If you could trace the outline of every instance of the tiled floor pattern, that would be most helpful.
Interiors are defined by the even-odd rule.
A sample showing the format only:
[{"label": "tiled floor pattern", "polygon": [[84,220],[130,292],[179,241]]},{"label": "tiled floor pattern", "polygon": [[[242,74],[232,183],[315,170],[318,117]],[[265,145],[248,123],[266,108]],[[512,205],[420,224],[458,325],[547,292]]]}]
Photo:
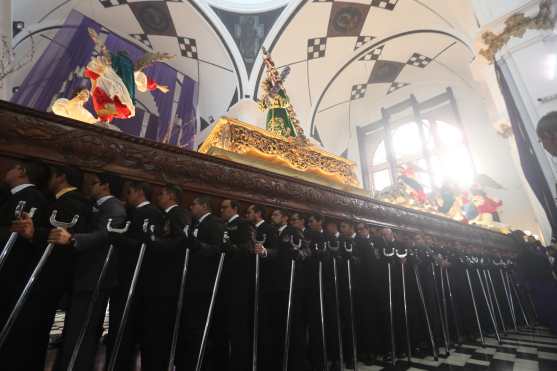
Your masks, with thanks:
[{"label": "tiled floor pattern", "polygon": [[[509,333],[502,336],[502,343],[499,345],[495,337],[488,336],[484,339],[486,344],[482,346],[479,339],[474,343],[458,345],[451,349],[449,356],[443,356],[444,349],[439,350],[440,356],[436,362],[432,356],[422,358],[413,358],[410,364],[405,360],[399,360],[395,367],[380,362],[372,366],[358,365],[358,371],[388,371],[392,370],[411,371],[435,370],[444,371],[557,371],[557,336],[551,333],[544,327],[523,328],[517,333]],[[59,311],[52,329],[52,335],[58,335],[62,332],[64,317],[63,313]],[[108,326],[108,315],[105,319],[105,333]]]}]

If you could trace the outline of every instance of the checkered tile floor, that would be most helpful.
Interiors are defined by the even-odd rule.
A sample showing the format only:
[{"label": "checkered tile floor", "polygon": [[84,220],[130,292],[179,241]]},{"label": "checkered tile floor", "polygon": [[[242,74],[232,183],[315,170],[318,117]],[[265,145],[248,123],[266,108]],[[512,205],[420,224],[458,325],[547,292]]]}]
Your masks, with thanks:
[{"label": "checkered tile floor", "polygon": [[[532,329],[523,329],[516,333],[510,333],[502,337],[502,345],[498,344],[495,337],[486,337],[484,347],[477,338],[477,343],[462,344],[451,349],[449,357],[440,356],[436,362],[433,357],[419,358],[412,358],[411,365],[405,360],[399,360],[396,367],[379,365],[367,366],[361,364],[357,367],[359,371],[399,370],[412,371],[429,370],[472,371],[557,371],[557,336],[551,333],[545,327],[536,327]],[[439,349],[440,354],[444,354],[444,349]]]},{"label": "checkered tile floor", "polygon": [[[57,311],[53,325],[50,332],[51,338],[60,336],[61,335],[63,330],[64,322],[65,315],[63,311]],[[108,328],[108,307],[107,309],[104,321],[104,328],[103,335],[107,334]]]},{"label": "checkered tile floor", "polygon": [[[478,338],[476,343],[463,344],[451,349],[449,357],[443,356],[444,348],[439,350],[440,356],[436,362],[431,356],[423,358],[412,358],[412,363],[408,364],[407,360],[399,360],[396,367],[388,366],[380,362],[372,366],[358,365],[358,371],[389,371],[393,370],[410,371],[432,370],[459,371],[557,371],[557,335],[551,334],[547,328],[537,326],[530,329],[522,329],[517,333],[509,333],[502,337],[502,344],[498,344],[495,338],[488,335],[485,339],[486,345],[482,346]],[[64,312],[58,312],[50,335],[61,335],[64,319]],[[108,327],[108,315],[105,319],[105,334]]]}]

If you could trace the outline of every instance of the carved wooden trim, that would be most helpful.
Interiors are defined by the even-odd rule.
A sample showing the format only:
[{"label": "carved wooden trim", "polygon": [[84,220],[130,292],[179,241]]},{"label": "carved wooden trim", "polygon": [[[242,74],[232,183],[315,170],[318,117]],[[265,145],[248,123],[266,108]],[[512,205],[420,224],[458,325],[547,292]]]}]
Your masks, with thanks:
[{"label": "carved wooden trim", "polygon": [[34,157],[57,163],[69,163],[90,171],[109,170],[130,178],[161,184],[167,182],[179,184],[186,190],[297,210],[305,212],[319,212],[326,216],[342,219],[348,218],[411,231],[422,231],[434,235],[493,248],[509,249],[513,244],[508,236],[481,228],[462,224],[437,216],[384,203],[312,183],[239,164],[172,146],[132,136],[100,127],[86,124],[0,101],[0,154],[14,157]]}]

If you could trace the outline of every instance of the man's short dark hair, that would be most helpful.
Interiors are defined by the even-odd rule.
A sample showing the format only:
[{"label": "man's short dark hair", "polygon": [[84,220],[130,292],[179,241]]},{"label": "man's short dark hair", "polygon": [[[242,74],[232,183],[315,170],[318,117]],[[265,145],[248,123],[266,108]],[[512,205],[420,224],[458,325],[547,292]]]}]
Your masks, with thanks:
[{"label": "man's short dark hair", "polygon": [[25,174],[29,179],[30,182],[36,185],[40,188],[45,184],[48,178],[49,172],[49,168],[43,162],[36,160],[17,160],[16,164],[25,170]]},{"label": "man's short dark hair", "polygon": [[323,217],[319,214],[312,214],[308,217],[310,218],[314,218],[313,219],[318,222],[322,222],[323,221]]},{"label": "man's short dark hair", "polygon": [[337,221],[330,219],[326,219],[324,223],[324,225],[329,225],[333,224],[337,226],[338,228],[338,224]]},{"label": "man's short dark hair", "polygon": [[139,181],[132,181],[129,183],[129,187],[134,190],[143,192],[146,199],[150,199],[151,198],[152,190],[151,186],[147,183]]},{"label": "man's short dark hair", "polygon": [[198,203],[196,204],[207,206],[205,207],[209,210],[212,210],[210,197],[206,196],[198,196],[193,199],[193,202]]},{"label": "man's short dark hair", "polygon": [[285,217],[284,216],[288,218],[289,216],[289,212],[287,210],[281,209],[273,209],[272,213],[275,213],[273,212],[278,211],[281,215],[281,216]]},{"label": "man's short dark hair", "polygon": [[51,168],[52,174],[59,176],[64,175],[67,182],[70,185],[77,188],[81,188],[83,177],[81,171],[77,168],[71,166],[61,165],[52,165]]},{"label": "man's short dark hair", "polygon": [[[239,202],[235,200],[229,199],[227,200],[230,202],[230,206],[234,209],[239,210],[240,206]],[[224,201],[226,201],[225,199]]]},{"label": "man's short dark hair", "polygon": [[265,218],[265,214],[266,212],[265,208],[260,205],[254,204],[253,204],[249,207],[253,208],[254,212],[260,214],[262,218]]},{"label": "man's short dark hair", "polygon": [[165,191],[171,194],[175,197],[175,201],[179,203],[181,202],[182,198],[182,190],[179,186],[172,184],[166,184],[164,187]]},{"label": "man's short dark hair", "polygon": [[121,195],[122,190],[123,182],[122,178],[118,175],[110,172],[104,172],[96,174],[98,178],[101,185],[108,184],[111,194],[117,197]]},{"label": "man's short dark hair", "polygon": [[304,225],[307,219],[305,215],[299,212],[293,212],[289,215],[289,219],[293,218],[297,218],[298,219],[304,221]]}]

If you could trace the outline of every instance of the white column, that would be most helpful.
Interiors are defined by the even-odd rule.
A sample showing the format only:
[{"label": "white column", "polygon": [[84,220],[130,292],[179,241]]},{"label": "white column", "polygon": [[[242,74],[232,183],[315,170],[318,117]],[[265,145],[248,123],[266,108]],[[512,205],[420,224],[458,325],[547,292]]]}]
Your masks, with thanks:
[{"label": "white column", "polygon": [[[12,0],[0,0],[0,38],[7,37],[10,47],[12,44]],[[10,87],[9,80],[9,76],[2,81],[2,88],[0,88],[0,100],[8,100],[11,94],[8,90]]]}]

